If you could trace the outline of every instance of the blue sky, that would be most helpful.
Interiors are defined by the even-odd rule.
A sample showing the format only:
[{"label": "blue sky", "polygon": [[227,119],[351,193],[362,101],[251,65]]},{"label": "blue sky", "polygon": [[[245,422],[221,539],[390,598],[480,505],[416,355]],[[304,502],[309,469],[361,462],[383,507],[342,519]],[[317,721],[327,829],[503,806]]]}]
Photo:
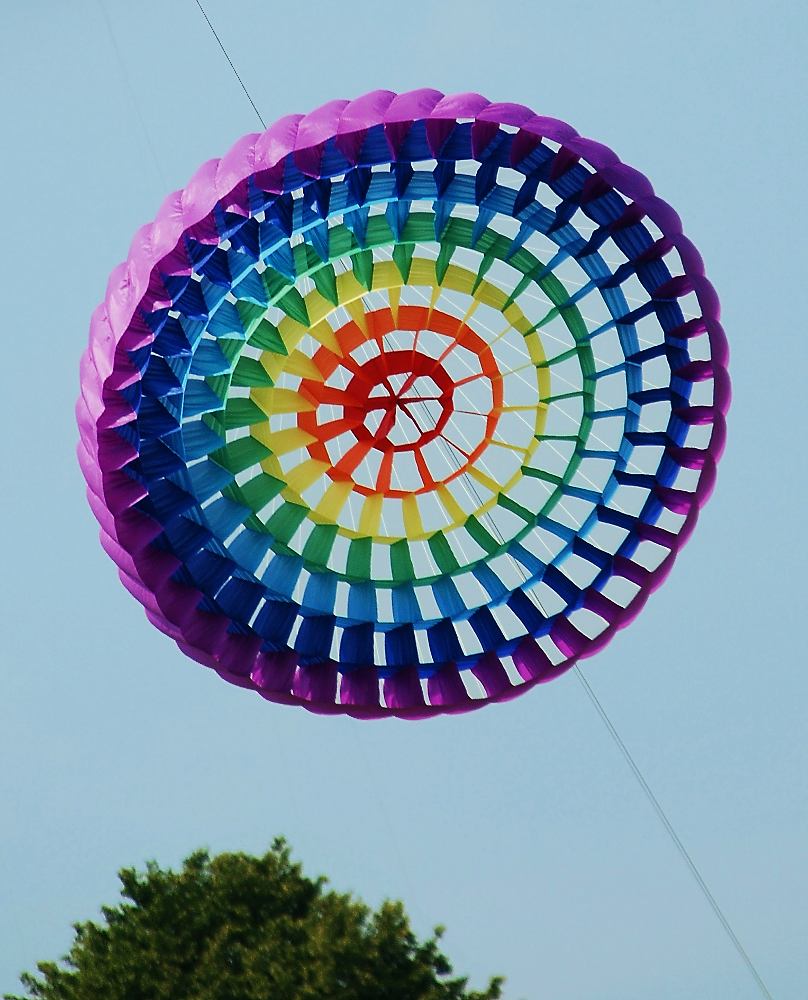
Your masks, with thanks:
[{"label": "blue sky", "polygon": [[[117,895],[116,869],[152,858],[173,865],[194,848],[261,850],[285,833],[308,868],[372,901],[403,897],[420,931],[445,922],[447,951],[474,982],[504,972],[508,1000],[750,999],[759,996],[573,676],[474,715],[415,724],[322,718],[264,702],[191,663],[147,623],[98,544],[75,457],[74,399],[89,317],[136,228],[152,217],[165,194],[259,123],[192,1],[32,0],[4,6],[0,38],[4,211],[0,263],[4,292],[2,604],[5,636],[0,699],[0,991],[16,989],[18,971],[67,950],[71,921],[92,916]],[[585,668],[587,676],[652,784],[777,1000],[803,997],[808,976],[808,750],[805,733],[808,676],[801,632],[806,604],[804,397],[806,260],[804,11],[798,3],[714,3],[365,2],[283,5],[255,0],[208,0],[207,8],[266,121],[377,87],[475,90],[566,119],[651,177],[658,192],[678,209],[722,299],[734,387],[728,446],[714,496],[673,573],[636,622]]]}]

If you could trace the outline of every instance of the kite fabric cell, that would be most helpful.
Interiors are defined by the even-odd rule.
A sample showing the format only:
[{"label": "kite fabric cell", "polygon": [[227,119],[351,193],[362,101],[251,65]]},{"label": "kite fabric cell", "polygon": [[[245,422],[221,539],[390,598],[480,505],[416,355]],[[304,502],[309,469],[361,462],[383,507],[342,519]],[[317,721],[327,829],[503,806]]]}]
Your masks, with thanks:
[{"label": "kite fabric cell", "polygon": [[95,311],[81,373],[79,455],[104,546],[150,620],[192,658],[272,701],[365,718],[420,718],[500,702],[561,674],[631,621],[667,574],[712,488],[731,394],[717,297],[675,211],[609,149],[519,105],[423,89],[398,95],[383,90],[281,119],[261,134],[246,135],[223,159],[209,161],[136,235],[127,260],[112,273],[104,303]]}]

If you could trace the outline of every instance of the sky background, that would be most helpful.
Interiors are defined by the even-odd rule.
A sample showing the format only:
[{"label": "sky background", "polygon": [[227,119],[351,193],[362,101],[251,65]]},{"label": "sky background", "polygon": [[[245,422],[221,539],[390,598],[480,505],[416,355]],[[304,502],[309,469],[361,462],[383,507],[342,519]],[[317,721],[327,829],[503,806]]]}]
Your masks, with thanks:
[{"label": "sky background", "polygon": [[[308,868],[375,904],[387,896],[403,898],[421,934],[441,921],[455,967],[480,985],[490,972],[507,975],[506,1000],[752,1000],[758,993],[572,674],[510,703],[465,716],[414,723],[326,718],[264,702],[190,661],[148,623],[100,548],[75,457],[74,403],[89,317],[137,227],[152,218],[163,196],[259,123],[192,0],[8,1],[0,19],[3,220],[0,244],[4,362],[2,381],[2,604],[4,623],[0,704],[0,991],[16,989],[18,972],[68,950],[73,920],[88,918],[117,897],[116,869],[152,858],[173,866],[194,849],[262,851],[282,833]],[[658,192],[678,209],[722,299],[734,387],[727,448],[715,492],[674,571],[637,621],[584,667],[588,676],[777,1000],[803,1000],[808,982],[808,659],[804,651],[805,588],[806,163],[806,16],[802,3],[698,2],[365,2],[281,4],[273,0],[207,0],[207,8],[266,121],[378,87],[474,90],[563,118],[650,176]]]}]

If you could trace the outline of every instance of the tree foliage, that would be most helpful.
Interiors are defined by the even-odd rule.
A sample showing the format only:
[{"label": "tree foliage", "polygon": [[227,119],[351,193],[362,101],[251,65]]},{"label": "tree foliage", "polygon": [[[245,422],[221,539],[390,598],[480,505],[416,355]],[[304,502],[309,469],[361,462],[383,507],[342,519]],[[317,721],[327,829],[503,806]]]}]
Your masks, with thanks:
[{"label": "tree foliage", "polygon": [[6,1000],[275,1000],[496,1000],[501,997],[501,979],[493,978],[485,991],[467,991],[467,980],[453,977],[451,965],[439,948],[440,928],[426,942],[416,939],[401,902],[386,901],[376,912],[350,895],[327,890],[325,878],[308,878],[281,839],[261,858],[233,852],[212,857],[205,850],[191,854],[177,873],[150,862],[142,873],[130,867],[119,872],[123,902],[102,909],[104,921],[75,923],[75,936],[70,951],[61,962],[39,962],[38,975],[22,974],[25,996],[6,995]]}]

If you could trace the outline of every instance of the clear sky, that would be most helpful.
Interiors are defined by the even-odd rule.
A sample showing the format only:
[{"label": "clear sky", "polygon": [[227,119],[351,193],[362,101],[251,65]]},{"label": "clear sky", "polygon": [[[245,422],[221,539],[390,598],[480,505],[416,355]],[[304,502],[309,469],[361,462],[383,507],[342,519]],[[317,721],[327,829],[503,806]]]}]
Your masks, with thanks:
[{"label": "clear sky", "polygon": [[[2,234],[2,608],[4,623],[0,709],[0,992],[16,988],[18,971],[67,950],[71,921],[93,916],[117,895],[116,869],[151,858],[173,865],[195,848],[260,850],[284,833],[309,869],[372,901],[403,897],[421,932],[445,922],[447,951],[476,984],[495,971],[508,975],[507,1000],[753,1000],[756,991],[573,676],[469,716],[415,723],[362,723],[271,705],[184,659],[123,589],[98,543],[75,457],[73,406],[89,317],[137,226],[152,218],[163,196],[258,123],[192,0],[103,0],[114,34],[110,37],[98,0],[4,0],[0,22]],[[379,87],[474,90],[566,119],[650,176],[658,192],[678,209],[722,299],[735,396],[717,490],[672,575],[636,622],[585,668],[587,676],[644,770],[777,1000],[802,1000],[808,983],[808,659],[805,655],[805,306],[806,16],[799,2],[445,2],[208,0],[207,8],[266,120]]]}]

